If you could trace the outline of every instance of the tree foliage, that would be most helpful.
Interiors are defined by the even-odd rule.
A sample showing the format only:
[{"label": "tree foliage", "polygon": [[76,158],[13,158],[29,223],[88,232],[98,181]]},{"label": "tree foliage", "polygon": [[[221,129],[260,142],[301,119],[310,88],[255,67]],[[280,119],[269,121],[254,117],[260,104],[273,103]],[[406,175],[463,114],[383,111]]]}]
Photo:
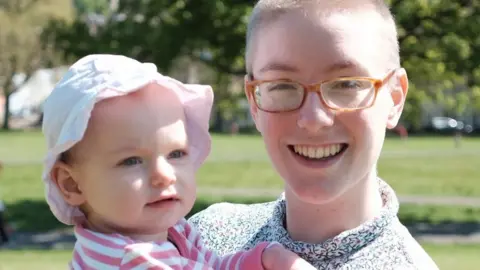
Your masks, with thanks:
[{"label": "tree foliage", "polygon": [[[80,20],[70,24],[60,22],[52,23],[51,28],[58,34],[57,45],[69,57],[77,58],[90,53],[117,53],[156,63],[162,72],[169,72],[176,58],[186,56],[195,61],[199,61],[223,74],[244,75],[244,51],[247,20],[255,1],[251,0],[126,0],[121,1],[118,12],[107,18],[107,23],[92,33],[92,27]],[[422,103],[440,103],[450,115],[460,116],[466,112],[468,107],[480,109],[480,1],[464,0],[390,0],[390,4],[398,25],[402,64],[406,68],[410,78],[411,88],[405,109],[404,120],[414,125],[419,125]]]},{"label": "tree foliage", "polygon": [[460,117],[467,112],[467,108],[480,109],[480,1],[422,0],[392,0],[390,5],[397,22],[398,27],[402,61],[402,65],[406,68],[412,85],[409,95],[406,108],[406,119],[418,124],[419,105],[426,102],[442,104],[447,113],[455,117]]},{"label": "tree foliage", "polygon": [[79,15],[79,16],[91,13],[106,14],[108,13],[109,7],[109,0],[73,0],[74,7],[76,11],[77,15]]},{"label": "tree foliage", "polygon": [[[175,61],[181,58],[201,64],[200,75],[202,82],[214,85],[215,92],[217,118],[227,117],[232,111],[241,95],[236,92],[227,91],[229,84],[225,82],[231,76],[243,74],[243,57],[244,35],[249,11],[252,7],[254,1],[188,0],[149,0],[125,0],[119,2],[117,13],[105,15],[105,24],[94,25],[81,17],[72,23],[57,20],[50,22],[49,31],[55,33],[57,49],[63,52],[65,59],[72,61],[87,54],[98,53],[108,53],[128,55],[141,61],[154,62],[162,73],[171,73],[175,67]],[[210,69],[219,74],[211,74]]]}]

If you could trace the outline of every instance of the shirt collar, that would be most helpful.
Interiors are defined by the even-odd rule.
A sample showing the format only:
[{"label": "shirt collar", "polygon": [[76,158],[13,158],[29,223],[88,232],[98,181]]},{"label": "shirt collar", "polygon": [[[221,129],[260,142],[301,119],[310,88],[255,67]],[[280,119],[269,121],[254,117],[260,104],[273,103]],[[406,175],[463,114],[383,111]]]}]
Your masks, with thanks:
[{"label": "shirt collar", "polygon": [[318,260],[318,257],[329,259],[336,257],[354,253],[367,245],[384,233],[397,218],[399,207],[398,199],[392,188],[383,180],[379,179],[379,190],[383,202],[383,206],[378,216],[353,229],[344,232],[320,244],[314,244],[298,241],[293,241],[284,227],[286,214],[286,202],[283,194],[277,201],[272,217],[269,222],[268,226],[276,231],[277,241],[306,259],[312,261]]}]

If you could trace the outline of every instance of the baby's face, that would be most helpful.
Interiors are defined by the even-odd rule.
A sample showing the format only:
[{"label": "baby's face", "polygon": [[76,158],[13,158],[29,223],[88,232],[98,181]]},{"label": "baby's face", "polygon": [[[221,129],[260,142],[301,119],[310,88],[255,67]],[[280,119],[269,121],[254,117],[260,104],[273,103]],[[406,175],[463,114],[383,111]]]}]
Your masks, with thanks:
[{"label": "baby's face", "polygon": [[152,84],[132,94],[103,101],[97,104],[92,114],[85,137],[73,150],[72,174],[84,199],[83,207],[88,215],[89,222],[94,228],[108,232],[117,232],[129,235],[151,235],[164,232],[190,211],[195,200],[196,190],[193,164],[189,152],[183,107],[174,93],[157,85]]}]

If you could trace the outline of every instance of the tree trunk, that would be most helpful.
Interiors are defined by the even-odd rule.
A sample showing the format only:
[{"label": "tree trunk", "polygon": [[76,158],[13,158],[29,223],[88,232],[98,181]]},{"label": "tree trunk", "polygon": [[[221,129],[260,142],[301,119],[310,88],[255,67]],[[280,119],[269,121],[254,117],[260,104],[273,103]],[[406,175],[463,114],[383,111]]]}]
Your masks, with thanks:
[{"label": "tree trunk", "polygon": [[43,112],[42,112],[39,117],[37,121],[35,122],[34,127],[39,128],[41,128],[43,124],[43,116],[44,116]]},{"label": "tree trunk", "polygon": [[5,95],[4,113],[4,119],[2,129],[5,130],[9,130],[10,126],[9,124],[10,114],[10,103],[9,99],[10,95],[11,94],[7,93]]},{"label": "tree trunk", "polygon": [[215,132],[219,132],[219,133],[223,132],[224,121],[222,113],[217,107],[214,111],[215,116],[213,126],[212,124],[211,131]]}]

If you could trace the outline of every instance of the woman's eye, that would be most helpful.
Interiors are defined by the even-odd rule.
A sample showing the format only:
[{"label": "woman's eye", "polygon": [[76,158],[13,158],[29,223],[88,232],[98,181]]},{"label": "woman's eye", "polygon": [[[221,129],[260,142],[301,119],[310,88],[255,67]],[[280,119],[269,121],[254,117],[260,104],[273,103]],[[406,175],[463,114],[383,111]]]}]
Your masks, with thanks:
[{"label": "woman's eye", "polygon": [[134,166],[142,163],[144,161],[139,157],[130,157],[128,158],[123,160],[117,165],[122,166]]},{"label": "woman's eye", "polygon": [[338,81],[331,85],[331,88],[335,90],[360,90],[364,88],[364,83],[360,81],[354,80],[345,80],[341,81]]},{"label": "woman's eye", "polygon": [[168,156],[168,158],[177,159],[181,158],[187,155],[187,153],[183,150],[174,150],[176,151],[172,151]]},{"label": "woman's eye", "polygon": [[295,83],[281,82],[277,82],[279,83],[270,83],[266,84],[267,86],[268,91],[296,91],[301,90],[301,86]]}]

